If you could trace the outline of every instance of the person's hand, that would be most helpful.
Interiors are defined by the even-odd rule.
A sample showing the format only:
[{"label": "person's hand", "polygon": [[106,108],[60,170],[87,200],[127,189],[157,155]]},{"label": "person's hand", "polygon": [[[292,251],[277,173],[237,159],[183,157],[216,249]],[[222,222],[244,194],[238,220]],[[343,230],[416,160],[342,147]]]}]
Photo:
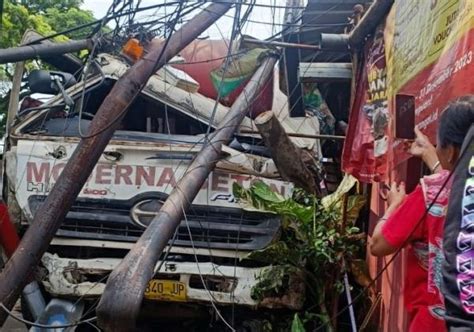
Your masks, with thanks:
[{"label": "person's hand", "polygon": [[387,202],[390,209],[395,209],[402,204],[406,196],[405,182],[401,182],[398,186],[396,182],[392,182],[391,187],[387,195]]},{"label": "person's hand", "polygon": [[409,153],[414,156],[420,157],[431,170],[437,162],[438,158],[436,152],[436,148],[431,143],[426,135],[421,132],[418,127],[415,127],[415,133],[416,137],[414,141],[411,145],[409,149]]},{"label": "person's hand", "polygon": [[435,151],[435,147],[432,145],[427,136],[422,133],[417,126],[414,129],[415,135],[415,139],[411,145],[409,149],[409,153],[413,155],[418,157],[423,158],[423,156],[433,151]]}]

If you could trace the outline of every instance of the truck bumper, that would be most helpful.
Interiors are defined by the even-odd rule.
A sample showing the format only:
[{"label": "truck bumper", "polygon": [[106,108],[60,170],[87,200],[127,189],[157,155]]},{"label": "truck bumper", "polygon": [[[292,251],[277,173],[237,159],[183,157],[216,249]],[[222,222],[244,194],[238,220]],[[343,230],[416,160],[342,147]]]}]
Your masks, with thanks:
[{"label": "truck bumper", "polygon": [[[156,274],[154,278],[163,279],[169,279],[179,281],[186,285],[188,302],[200,302],[209,303],[213,301],[219,305],[225,305],[234,304],[246,306],[275,308],[275,302],[271,300],[268,306],[264,300],[260,304],[251,298],[252,287],[258,283],[258,277],[265,271],[272,267],[250,268],[217,265],[212,263],[180,262],[173,262],[167,261],[162,267],[160,273]],[[46,291],[54,296],[65,297],[74,297],[93,298],[100,297],[104,290],[107,276],[122,261],[117,258],[105,258],[83,259],[62,258],[55,254],[45,253],[42,259],[43,266],[48,270],[48,275],[43,281]],[[281,301],[277,307],[285,307],[296,310],[303,301],[305,294],[301,294],[297,301]],[[206,287],[202,284],[201,275],[204,280]],[[286,295],[281,299],[289,297]]]}]

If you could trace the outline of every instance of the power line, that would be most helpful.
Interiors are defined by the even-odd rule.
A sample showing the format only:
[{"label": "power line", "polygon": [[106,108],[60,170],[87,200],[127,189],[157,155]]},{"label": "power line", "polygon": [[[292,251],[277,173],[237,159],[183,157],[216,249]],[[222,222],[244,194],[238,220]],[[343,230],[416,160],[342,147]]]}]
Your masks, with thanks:
[{"label": "power line", "polygon": [[94,322],[97,318],[96,316],[85,320],[81,320],[73,323],[60,325],[49,325],[36,323],[22,318],[15,315],[2,303],[0,303],[0,308],[2,308],[8,315],[14,319],[27,325],[29,325],[40,328],[49,329],[54,329],[65,328],[74,327],[82,324],[86,324]]},{"label": "power line", "polygon": [[[45,40],[51,39],[61,35],[67,34],[76,31],[81,30],[88,27],[100,24],[103,22],[104,18],[86,24],[80,25],[76,27],[52,34],[25,44],[26,45],[30,45],[35,44],[41,42]],[[153,9],[155,8],[168,6],[173,5],[178,5],[182,3],[182,1],[176,1],[165,4],[161,4],[153,5],[136,9],[132,11],[128,11],[120,13],[115,14],[107,18],[107,22],[114,18],[119,17],[125,16],[130,14],[144,11]]]},{"label": "power line", "polygon": [[[120,114],[118,114],[116,118],[111,120],[108,124],[101,129],[94,133],[91,133],[85,136],[81,136],[82,139],[88,139],[99,135],[104,132],[110,128],[127,112],[130,105],[134,102],[135,98],[133,98],[130,101]],[[166,39],[163,47],[156,61],[155,66],[159,63],[168,45],[170,39],[175,27],[178,20],[181,16],[181,13],[183,8],[184,2],[180,2],[179,6],[175,11],[176,16],[171,25],[170,36]],[[137,91],[136,96],[142,91]]]},{"label": "power line", "polygon": [[[208,137],[210,133],[219,102],[226,73],[229,65],[231,61],[230,57],[226,57],[221,78],[217,91],[216,101],[210,118],[206,134],[206,137]],[[241,6],[238,5],[235,12],[231,35],[230,42],[228,45],[228,56],[232,51],[232,46],[235,38],[240,27],[240,21],[239,23]]]},{"label": "power line", "polygon": [[[411,237],[421,224],[431,209],[436,203],[440,195],[445,188],[448,183],[455,172],[460,163],[460,161],[464,155],[469,149],[467,148],[469,144],[467,144],[465,149],[461,153],[458,158],[452,170],[447,178],[444,182],[431,203],[425,210],[422,217],[417,221],[414,227],[405,240],[390,258],[383,268],[379,271],[372,281],[357,294],[353,299],[351,303],[349,303],[338,312],[337,313],[334,318],[336,318],[343,314],[347,310],[357,302],[366,291],[370,289],[375,283],[383,274],[394,261],[396,257],[400,254],[402,249],[410,242]],[[326,326],[330,323],[328,322],[323,324],[315,330],[318,331]],[[473,139],[471,136],[471,141]]]}]

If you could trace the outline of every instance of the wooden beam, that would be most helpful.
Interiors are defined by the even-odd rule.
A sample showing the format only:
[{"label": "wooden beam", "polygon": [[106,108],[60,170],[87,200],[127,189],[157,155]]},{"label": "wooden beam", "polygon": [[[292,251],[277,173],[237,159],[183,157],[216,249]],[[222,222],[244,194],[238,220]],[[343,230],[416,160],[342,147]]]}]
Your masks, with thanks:
[{"label": "wooden beam", "polygon": [[341,81],[350,81],[352,78],[352,63],[315,63],[301,62],[299,70],[300,75],[300,79],[305,82],[309,82],[334,81],[336,80]]}]

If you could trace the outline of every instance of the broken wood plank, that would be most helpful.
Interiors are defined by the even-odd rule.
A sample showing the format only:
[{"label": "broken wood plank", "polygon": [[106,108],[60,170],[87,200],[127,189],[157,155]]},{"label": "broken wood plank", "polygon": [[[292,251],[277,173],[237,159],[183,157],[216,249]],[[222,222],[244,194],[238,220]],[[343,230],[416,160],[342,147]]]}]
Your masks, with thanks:
[{"label": "broken wood plank", "polygon": [[270,151],[272,157],[279,172],[283,179],[295,183],[296,186],[301,188],[311,193],[321,197],[321,191],[319,185],[318,177],[305,165],[310,164],[316,165],[316,161],[310,154],[310,153],[295,146],[287,134],[279,121],[272,111],[268,111],[259,115],[255,120],[255,124],[259,131],[263,139],[265,144]]}]

